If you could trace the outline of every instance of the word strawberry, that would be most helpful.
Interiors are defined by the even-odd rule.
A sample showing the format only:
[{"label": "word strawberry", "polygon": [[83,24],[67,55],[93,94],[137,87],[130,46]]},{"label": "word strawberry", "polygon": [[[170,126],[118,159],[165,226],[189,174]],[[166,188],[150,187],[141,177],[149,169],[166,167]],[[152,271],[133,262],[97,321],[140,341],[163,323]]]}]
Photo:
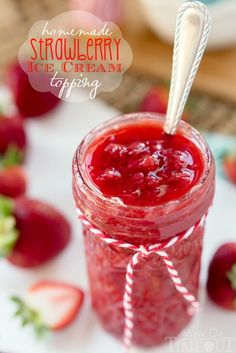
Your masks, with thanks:
[{"label": "word strawberry", "polygon": [[84,294],[79,288],[60,282],[47,280],[39,282],[29,289],[23,301],[20,297],[12,297],[11,300],[17,304],[18,308],[16,315],[20,317],[23,326],[32,325],[37,335],[40,336],[49,330],[57,331],[65,328],[73,322],[80,310],[83,302]]},{"label": "word strawberry", "polygon": [[19,64],[14,64],[9,70],[7,82],[13,94],[14,100],[17,107],[22,116],[26,118],[31,117],[39,117],[55,108],[60,102],[60,99],[49,92],[44,92],[36,91],[31,85],[29,81],[28,76],[23,70]]},{"label": "word strawberry", "polygon": [[9,147],[13,147],[17,149],[22,156],[22,158],[26,148],[26,135],[23,120],[20,116],[17,116],[7,117],[0,114],[0,154],[4,154],[8,149]]},{"label": "word strawberry", "polygon": [[41,201],[31,199],[23,196],[13,200],[1,197],[0,200],[0,254],[6,256],[8,261],[14,265],[22,267],[29,268],[41,265],[52,259],[60,253],[68,244],[71,238],[71,230],[70,225],[63,215],[53,207]]},{"label": "word strawberry", "polygon": [[230,153],[232,154],[225,155],[223,158],[223,167],[225,174],[230,181],[235,184],[236,184],[236,153]]},{"label": "word strawberry", "polygon": [[236,310],[236,243],[226,243],[219,248],[216,252],[211,261],[209,268],[208,278],[207,285],[207,290],[210,298],[217,304],[222,307],[227,309]]},{"label": "word strawberry", "polygon": [[[151,88],[144,97],[141,103],[140,107],[140,111],[147,112],[154,112],[162,114],[166,114],[167,110],[168,101],[168,97],[169,93],[167,87],[157,86],[152,88]],[[187,115],[183,114],[183,119],[186,120],[186,116]]]}]

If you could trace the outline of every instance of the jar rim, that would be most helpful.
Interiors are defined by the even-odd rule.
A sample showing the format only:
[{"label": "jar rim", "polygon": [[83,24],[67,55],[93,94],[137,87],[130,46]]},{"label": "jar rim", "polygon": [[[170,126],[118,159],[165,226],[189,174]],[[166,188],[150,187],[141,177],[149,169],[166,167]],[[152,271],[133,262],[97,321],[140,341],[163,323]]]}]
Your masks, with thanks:
[{"label": "jar rim", "polygon": [[136,113],[121,114],[98,125],[87,133],[77,148],[75,154],[73,162],[73,175],[75,178],[75,182],[81,187],[83,186],[86,192],[90,194],[91,198],[94,197],[96,201],[100,201],[111,208],[118,208],[137,210],[150,210],[152,209],[159,210],[174,208],[184,202],[189,200],[196,195],[199,190],[201,189],[210,173],[211,166],[214,161],[211,151],[205,139],[198,131],[185,121],[180,121],[177,131],[184,131],[192,136],[192,140],[202,153],[204,162],[204,168],[202,174],[197,183],[193,185],[187,193],[176,199],[167,201],[159,204],[146,206],[136,205],[126,205],[117,197],[110,198],[103,195],[101,191],[93,185],[86,173],[86,168],[84,168],[84,162],[83,158],[89,146],[94,140],[95,135],[97,139],[98,133],[102,135],[107,131],[117,128],[124,124],[130,125],[133,121],[142,120],[159,121],[160,123],[164,123],[165,115],[151,112],[134,112]]}]

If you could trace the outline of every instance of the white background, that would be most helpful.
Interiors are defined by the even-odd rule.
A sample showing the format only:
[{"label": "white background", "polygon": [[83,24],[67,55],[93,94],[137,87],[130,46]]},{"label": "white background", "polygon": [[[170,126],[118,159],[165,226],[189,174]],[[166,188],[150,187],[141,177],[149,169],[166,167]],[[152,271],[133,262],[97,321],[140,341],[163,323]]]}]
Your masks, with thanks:
[{"label": "white background", "polygon": [[[21,329],[18,320],[12,318],[15,307],[8,299],[12,294],[21,294],[31,285],[41,279],[58,279],[80,285],[87,293],[87,284],[83,245],[79,222],[77,221],[74,210],[71,189],[71,161],[76,147],[86,132],[99,123],[117,114],[118,113],[98,100],[77,104],[63,104],[45,119],[28,121],[27,126],[29,137],[29,151],[26,165],[29,181],[29,195],[52,203],[64,212],[73,223],[74,238],[67,250],[54,261],[47,265],[35,270],[22,270],[11,265],[4,260],[0,260],[0,351],[6,353],[95,353],[119,353],[123,351],[122,345],[102,330],[90,307],[88,294],[87,300],[79,317],[69,328],[57,334],[53,334],[45,341],[36,341],[30,328]],[[232,352],[236,350],[236,312],[228,312],[220,309],[214,305],[206,298],[205,291],[202,286],[202,308],[200,313],[184,333],[187,337],[173,344],[166,344],[147,352],[154,353],[181,352],[214,352],[226,352],[227,346]],[[209,260],[216,248],[223,242],[236,239],[235,217],[236,213],[236,191],[235,187],[222,178],[218,178],[215,202],[208,219],[203,258],[202,273],[202,285],[205,282]],[[133,347],[132,352],[143,352],[146,350],[139,350]],[[233,347],[228,346],[229,342]]]}]

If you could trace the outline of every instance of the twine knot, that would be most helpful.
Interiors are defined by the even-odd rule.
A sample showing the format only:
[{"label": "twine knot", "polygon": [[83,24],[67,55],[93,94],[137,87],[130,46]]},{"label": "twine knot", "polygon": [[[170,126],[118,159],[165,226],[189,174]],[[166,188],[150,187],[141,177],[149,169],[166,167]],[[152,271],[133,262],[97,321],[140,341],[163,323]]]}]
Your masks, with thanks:
[{"label": "twine knot", "polygon": [[97,228],[77,209],[77,213],[83,225],[92,235],[100,237],[103,241],[109,245],[117,246],[124,249],[132,250],[134,254],[132,256],[127,266],[126,270],[123,303],[125,317],[124,334],[123,340],[126,353],[131,346],[133,337],[134,323],[134,316],[132,302],[132,298],[134,278],[134,270],[136,266],[140,261],[143,256],[148,256],[154,253],[162,258],[171,279],[176,289],[181,295],[190,305],[188,309],[188,314],[191,315],[195,314],[199,309],[200,304],[194,296],[188,290],[183,284],[180,277],[169,256],[165,250],[178,242],[188,238],[192,235],[195,229],[199,227],[204,227],[206,217],[208,212],[193,226],[192,226],[186,231],[162,242],[148,246],[140,245],[139,246],[115,239],[107,234],[105,234]]}]

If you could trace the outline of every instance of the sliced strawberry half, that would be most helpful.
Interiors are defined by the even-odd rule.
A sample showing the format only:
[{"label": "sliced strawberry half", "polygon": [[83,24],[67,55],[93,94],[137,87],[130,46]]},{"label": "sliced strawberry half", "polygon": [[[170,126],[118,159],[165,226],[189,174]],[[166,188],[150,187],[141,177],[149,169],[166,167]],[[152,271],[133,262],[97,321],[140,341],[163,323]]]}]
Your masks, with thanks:
[{"label": "sliced strawberry half", "polygon": [[76,318],[81,308],[82,302],[83,304],[84,295],[83,291],[77,287],[57,281],[46,280],[39,282],[30,288],[23,300],[18,297],[12,297],[11,299],[17,304],[18,308],[16,315],[20,317],[23,325],[33,325],[34,328],[37,335],[42,335],[45,331],[50,330],[56,331],[61,330],[70,325]]}]

